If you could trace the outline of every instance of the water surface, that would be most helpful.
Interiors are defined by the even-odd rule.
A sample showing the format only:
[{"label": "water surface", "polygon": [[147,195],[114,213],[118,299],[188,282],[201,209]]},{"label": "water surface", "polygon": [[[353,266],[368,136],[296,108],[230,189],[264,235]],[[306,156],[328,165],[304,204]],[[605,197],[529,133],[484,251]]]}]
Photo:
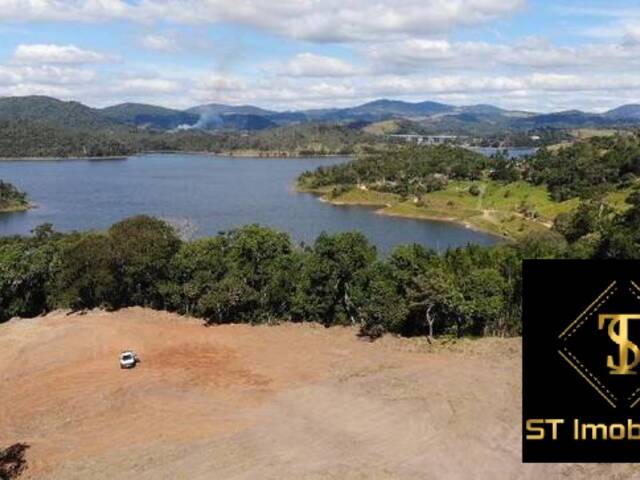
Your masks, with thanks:
[{"label": "water surface", "polygon": [[486,156],[489,157],[496,154],[500,153],[505,155],[509,159],[517,160],[529,156],[533,156],[538,150],[538,148],[532,147],[510,147],[506,148],[486,147],[466,147],[468,149]]},{"label": "water surface", "polygon": [[254,223],[270,226],[290,234],[295,241],[310,243],[323,231],[332,232],[360,230],[385,253],[398,244],[418,243],[441,250],[470,243],[488,245],[496,243],[496,237],[446,222],[416,220],[377,215],[371,209],[354,206],[333,206],[320,202],[314,195],[295,193],[292,187],[299,173],[321,166],[343,162],[348,158],[256,159],[231,158],[210,155],[154,154],[118,160],[76,160],[0,161],[0,178],[7,180],[26,192],[38,208],[25,212],[0,215],[0,235],[27,234],[40,223],[51,223],[60,231],[103,229],[124,218],[139,214],[153,215],[187,228],[197,236],[214,235],[218,232]]}]

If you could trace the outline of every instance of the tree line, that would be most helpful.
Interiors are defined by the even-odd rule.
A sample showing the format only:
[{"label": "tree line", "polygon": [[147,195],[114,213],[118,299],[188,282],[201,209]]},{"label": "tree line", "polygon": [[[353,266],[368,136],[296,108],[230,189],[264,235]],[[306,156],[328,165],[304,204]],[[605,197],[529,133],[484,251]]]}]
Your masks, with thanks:
[{"label": "tree line", "polygon": [[0,120],[0,158],[39,157],[108,157],[127,156],[144,152],[208,152],[215,153],[239,151],[266,152],[271,154],[280,152],[284,155],[310,155],[351,154],[369,149],[379,143],[376,138],[357,129],[344,126],[315,124],[294,125],[250,133],[234,131],[209,132],[197,129],[168,131],[143,130],[124,126],[103,127],[90,130],[63,126],[49,122],[25,120]]},{"label": "tree line", "polygon": [[118,222],[105,232],[61,233],[44,224],[29,236],[1,237],[0,242],[0,322],[15,317],[33,317],[57,308],[80,310],[98,307],[112,309],[136,305],[168,310],[201,318],[210,323],[242,322],[262,323],[310,321],[327,325],[360,325],[363,334],[376,336],[388,331],[408,335],[450,333],[458,335],[475,334],[519,334],[519,307],[520,261],[523,252],[511,245],[491,249],[475,247],[451,250],[442,255],[417,245],[400,246],[387,258],[381,258],[362,233],[320,234],[312,246],[296,246],[286,234],[256,224],[194,241],[182,241],[172,227],[156,218],[140,216]]},{"label": "tree line", "polygon": [[596,137],[555,149],[543,148],[529,158],[511,161],[498,154],[490,158],[453,146],[412,146],[384,151],[360,157],[348,163],[327,167],[321,167],[312,172],[305,172],[299,179],[301,185],[314,189],[330,186],[350,188],[360,184],[374,190],[395,193],[405,197],[411,195],[419,197],[425,193],[445,189],[450,180],[470,180],[489,179],[505,183],[524,180],[535,185],[544,185],[553,200],[562,201],[573,198],[590,199],[600,198],[613,190],[635,185],[640,177],[640,133],[627,133],[609,137]]},{"label": "tree line", "polygon": [[300,184],[312,189],[316,189],[328,186],[348,186],[365,185],[374,190],[402,195],[420,195],[446,188],[448,180],[480,180],[488,169],[496,168],[499,163],[505,163],[504,169],[509,167],[505,159],[490,158],[463,148],[447,145],[441,145],[432,147],[408,146],[362,156],[348,163],[319,168],[312,172],[304,172],[299,179]]},{"label": "tree line", "polygon": [[525,164],[525,178],[534,184],[546,186],[554,200],[561,201],[577,197],[585,199],[600,197],[616,188],[634,185],[640,175],[640,133],[602,137],[597,137],[555,150],[542,149]]},{"label": "tree line", "polygon": [[629,209],[619,213],[601,202],[583,201],[574,212],[560,216],[551,230],[527,236],[517,242],[489,247],[469,246],[440,253],[415,244],[399,246],[383,259],[362,233],[321,234],[312,245],[294,245],[288,235],[256,224],[210,237],[184,242],[170,225],[152,217],[138,216],[115,223],[107,232],[59,233],[48,224],[36,228],[31,236],[0,237],[0,322],[15,317],[33,317],[58,308],[77,310],[96,308],[115,309],[134,305],[163,309],[201,318],[210,323],[262,323],[311,321],[327,325],[359,325],[364,335],[378,336],[388,331],[404,335],[518,335],[521,331],[521,263],[526,258],[640,258],[640,189],[628,196]]}]

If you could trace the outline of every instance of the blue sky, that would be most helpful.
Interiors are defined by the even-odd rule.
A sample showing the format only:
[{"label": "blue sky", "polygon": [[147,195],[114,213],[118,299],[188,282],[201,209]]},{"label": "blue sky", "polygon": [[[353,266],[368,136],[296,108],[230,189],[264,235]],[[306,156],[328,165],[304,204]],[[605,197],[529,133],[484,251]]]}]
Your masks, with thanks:
[{"label": "blue sky", "polygon": [[128,101],[144,102],[180,108],[211,102],[257,105],[280,110],[353,105],[377,98],[394,98],[412,101],[431,100],[460,104],[489,103],[512,109],[548,111],[576,108],[598,112],[624,103],[640,103],[640,5],[637,1],[507,0],[254,0],[0,0],[0,96],[42,94],[103,106]]}]

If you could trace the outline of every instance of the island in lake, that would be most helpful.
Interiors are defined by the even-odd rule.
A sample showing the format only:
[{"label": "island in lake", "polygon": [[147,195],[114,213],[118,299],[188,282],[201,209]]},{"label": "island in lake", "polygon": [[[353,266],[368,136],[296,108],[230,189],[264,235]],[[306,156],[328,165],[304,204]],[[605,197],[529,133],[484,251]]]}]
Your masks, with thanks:
[{"label": "island in lake", "polygon": [[19,191],[15,186],[10,183],[0,180],[0,213],[22,211],[27,210],[33,206],[28,202],[26,193]]}]

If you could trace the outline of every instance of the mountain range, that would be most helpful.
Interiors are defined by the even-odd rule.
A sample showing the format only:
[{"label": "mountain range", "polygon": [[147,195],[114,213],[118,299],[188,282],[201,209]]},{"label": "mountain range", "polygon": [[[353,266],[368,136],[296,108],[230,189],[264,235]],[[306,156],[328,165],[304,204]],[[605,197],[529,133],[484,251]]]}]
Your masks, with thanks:
[{"label": "mountain range", "polygon": [[163,130],[186,129],[258,131],[281,126],[313,122],[352,125],[363,127],[382,122],[401,121],[403,132],[461,134],[545,128],[606,127],[640,125],[640,104],[625,105],[603,113],[592,113],[575,110],[547,113],[508,110],[490,105],[457,106],[429,101],[415,103],[383,99],[348,108],[336,108],[279,112],[248,105],[236,106],[220,104],[201,105],[185,110],[179,110],[137,103],[125,103],[100,109],[90,107],[74,101],[64,101],[42,96],[0,98],[0,121],[25,121],[51,123],[65,128],[86,129],[116,129],[125,127],[143,129]]}]

